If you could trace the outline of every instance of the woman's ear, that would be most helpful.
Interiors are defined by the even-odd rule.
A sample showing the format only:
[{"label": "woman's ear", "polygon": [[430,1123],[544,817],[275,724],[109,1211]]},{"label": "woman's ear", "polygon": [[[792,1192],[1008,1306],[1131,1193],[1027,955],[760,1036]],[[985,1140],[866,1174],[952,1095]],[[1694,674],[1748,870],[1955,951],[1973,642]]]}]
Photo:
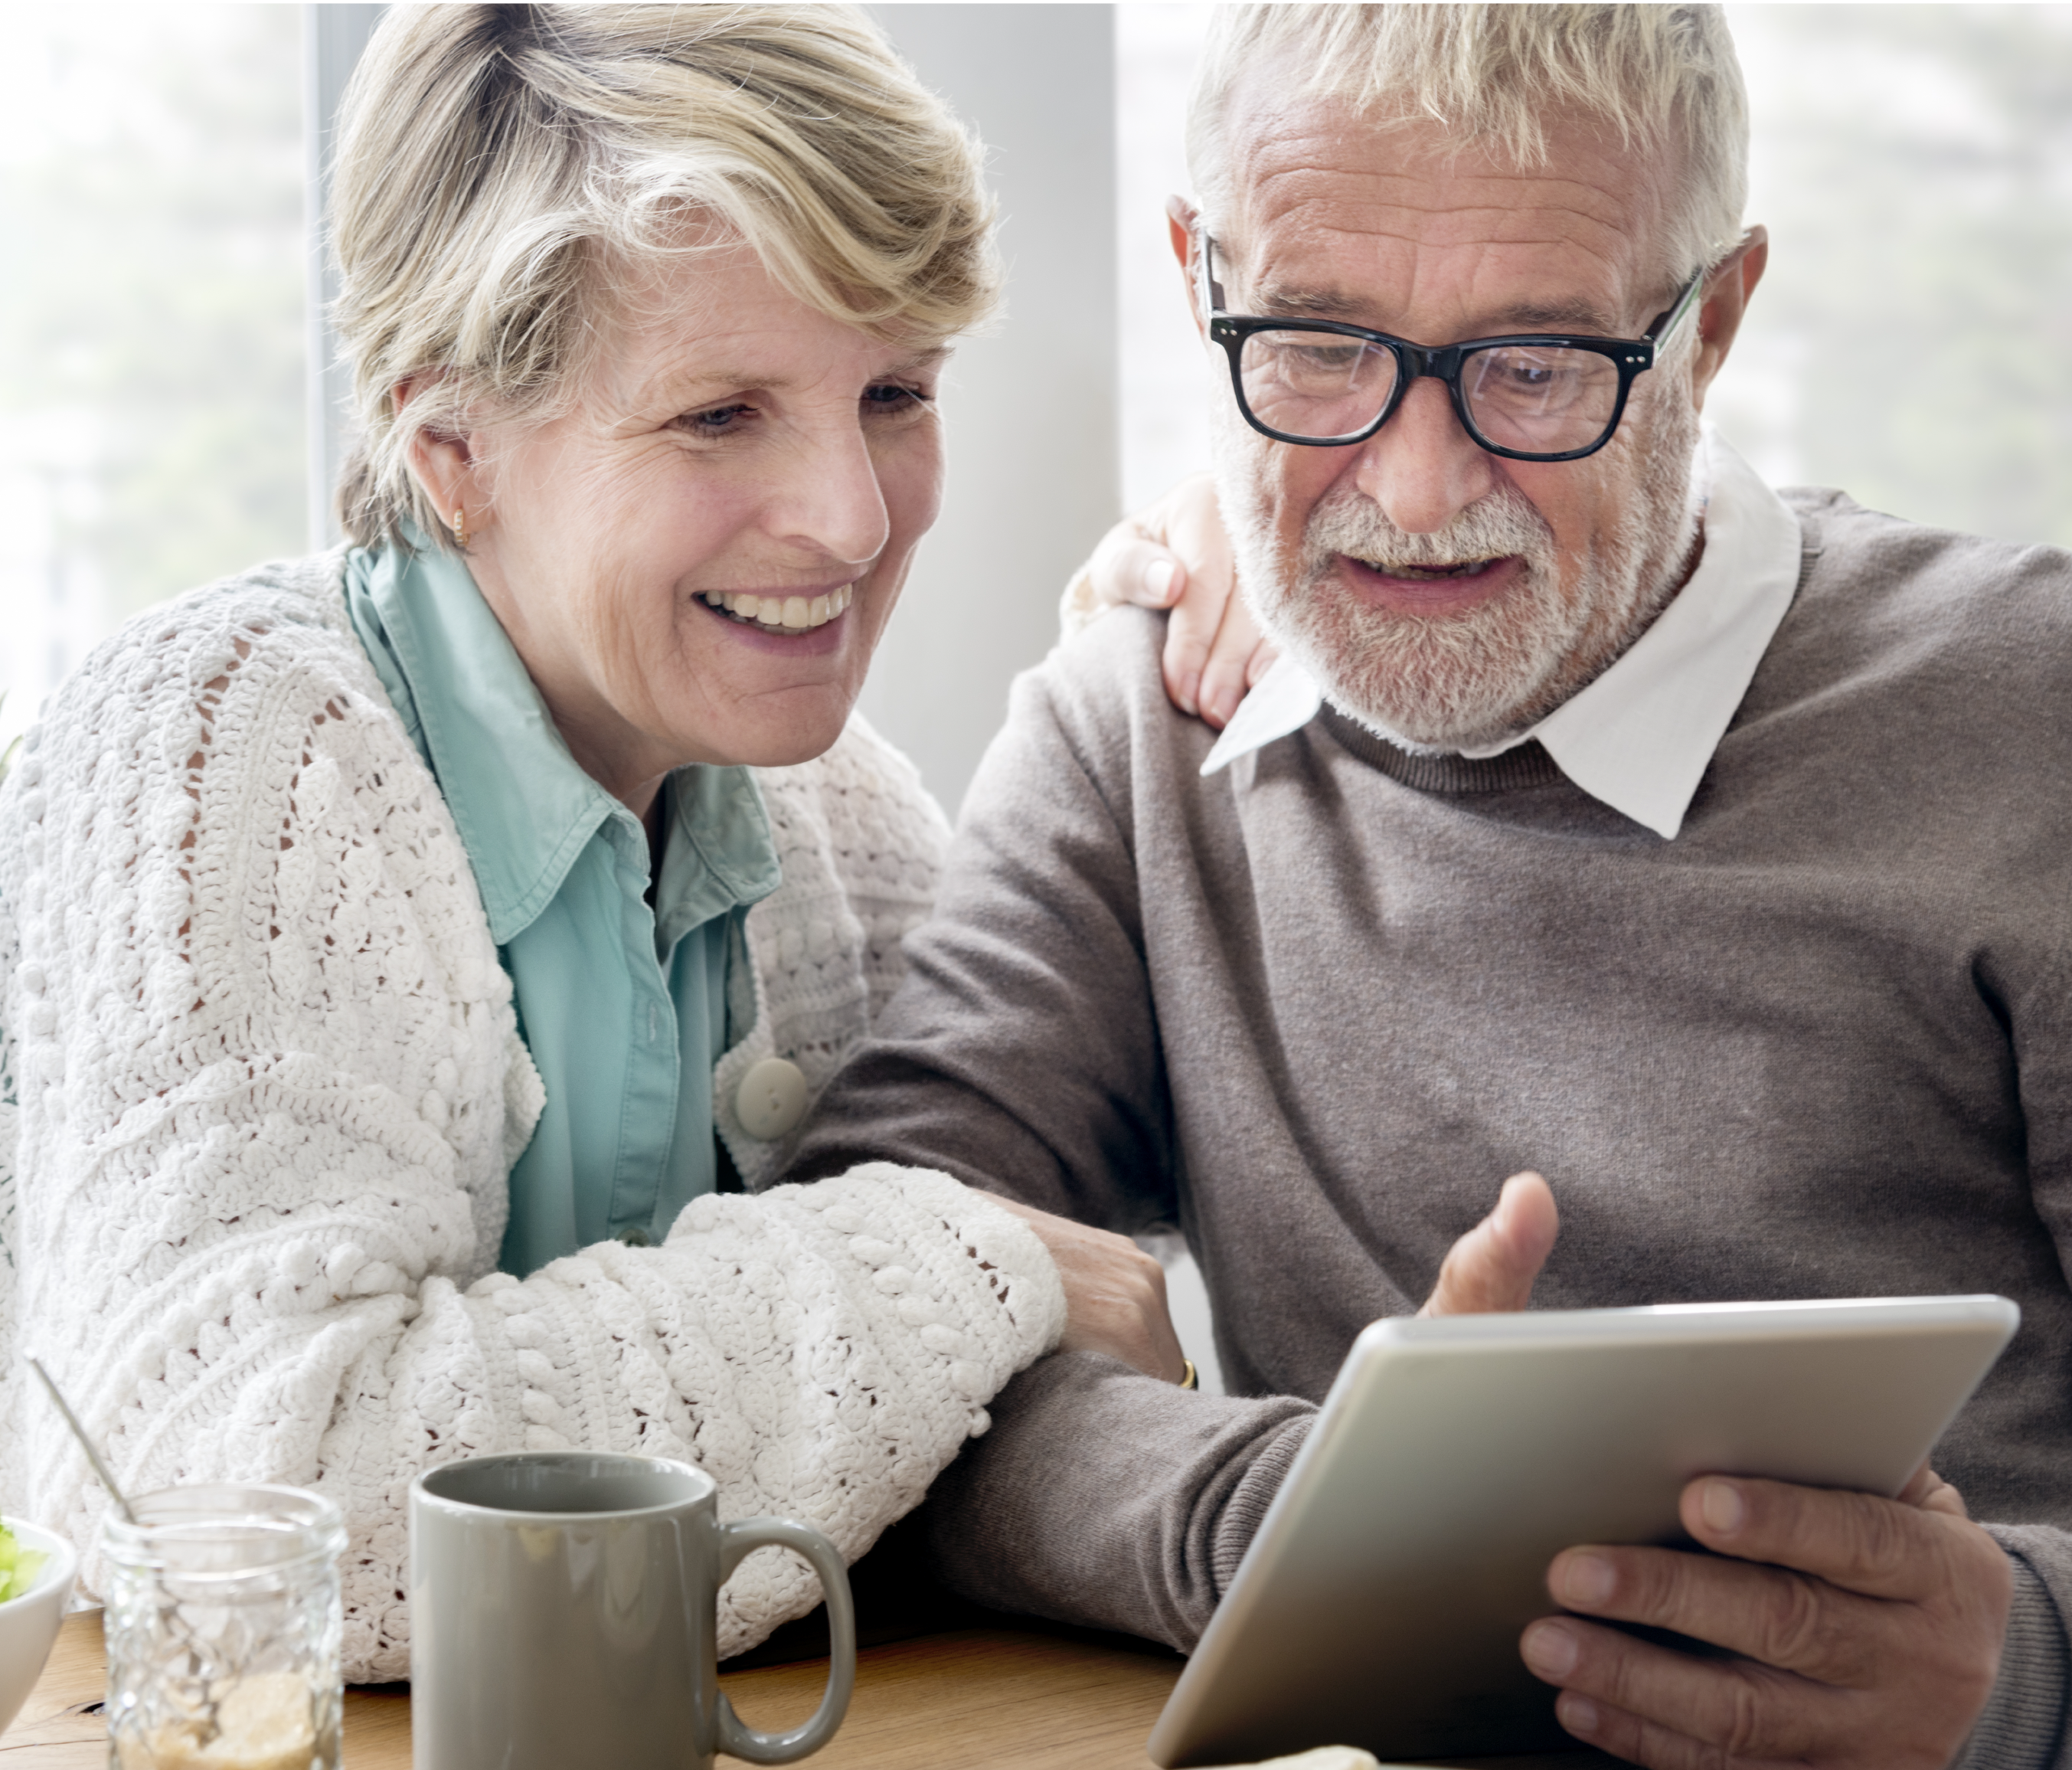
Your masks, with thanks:
[{"label": "woman's ear", "polygon": [[[471,437],[463,433],[417,426],[412,430],[405,457],[413,477],[462,548],[467,535],[487,525],[489,505]],[[417,380],[407,380],[397,385],[392,396],[399,418],[419,387]]]}]

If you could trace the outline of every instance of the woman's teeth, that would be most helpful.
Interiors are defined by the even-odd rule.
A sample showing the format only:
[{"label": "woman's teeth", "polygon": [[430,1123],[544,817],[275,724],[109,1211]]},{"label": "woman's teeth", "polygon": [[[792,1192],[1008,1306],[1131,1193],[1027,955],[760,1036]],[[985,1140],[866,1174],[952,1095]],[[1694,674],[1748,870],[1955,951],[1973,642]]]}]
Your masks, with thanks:
[{"label": "woman's teeth", "polygon": [[821,626],[842,614],[851,604],[853,585],[844,585],[830,593],[812,596],[777,596],[713,591],[701,593],[703,600],[738,620],[772,630],[804,631]]}]

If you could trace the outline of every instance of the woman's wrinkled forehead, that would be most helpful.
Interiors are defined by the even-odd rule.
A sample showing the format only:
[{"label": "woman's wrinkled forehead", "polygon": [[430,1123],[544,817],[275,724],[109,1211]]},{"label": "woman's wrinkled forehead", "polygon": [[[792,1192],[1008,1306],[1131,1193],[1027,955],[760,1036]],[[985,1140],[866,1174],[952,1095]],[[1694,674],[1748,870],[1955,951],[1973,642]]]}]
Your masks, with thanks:
[{"label": "woman's wrinkled forehead", "polygon": [[[587,275],[586,329],[591,339],[593,362],[635,351],[695,357],[704,342],[740,330],[745,320],[796,319],[815,313],[903,356],[941,357],[953,346],[957,334],[898,319],[867,323],[857,320],[837,295],[808,280],[803,286],[722,220],[694,214],[664,244],[648,251],[597,249],[595,264]],[[743,295],[750,291],[750,311],[742,311]]]},{"label": "woman's wrinkled forehead", "polygon": [[695,249],[658,256],[598,285],[587,359],[569,392],[570,400],[603,426],[635,424],[749,389],[782,395],[834,380],[931,380],[951,349],[948,340],[915,330],[902,336],[837,319],[781,286],[758,253],[740,241],[714,237]]}]

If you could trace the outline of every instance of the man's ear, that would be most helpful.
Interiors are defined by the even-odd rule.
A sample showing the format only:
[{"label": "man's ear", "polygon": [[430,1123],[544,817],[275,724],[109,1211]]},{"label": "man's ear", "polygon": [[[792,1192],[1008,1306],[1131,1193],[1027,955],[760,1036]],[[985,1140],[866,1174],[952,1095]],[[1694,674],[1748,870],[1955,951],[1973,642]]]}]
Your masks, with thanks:
[{"label": "man's ear", "polygon": [[1700,348],[1693,368],[1693,404],[1702,410],[1705,394],[1732,348],[1749,300],[1766,267],[1768,245],[1766,228],[1758,224],[1749,228],[1735,249],[1714,269],[1707,282],[1698,317]]},{"label": "man's ear", "polygon": [[1182,270],[1190,308],[1198,331],[1205,338],[1207,317],[1201,310],[1193,257],[1199,211],[1180,196],[1172,195],[1166,201],[1170,243]]},{"label": "man's ear", "polygon": [[[411,431],[405,458],[413,476],[449,527],[475,533],[487,525],[487,490],[479,483],[477,459],[470,436],[463,434],[417,427]],[[419,387],[416,379],[398,382],[391,396],[399,418]]]}]

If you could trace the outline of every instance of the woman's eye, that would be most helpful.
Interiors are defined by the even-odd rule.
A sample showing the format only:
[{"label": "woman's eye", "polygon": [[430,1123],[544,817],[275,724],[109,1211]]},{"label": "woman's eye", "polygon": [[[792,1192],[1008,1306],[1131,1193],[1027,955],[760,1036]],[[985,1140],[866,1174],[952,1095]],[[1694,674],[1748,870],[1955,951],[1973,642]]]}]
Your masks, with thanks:
[{"label": "woman's eye", "polygon": [[894,410],[909,406],[917,407],[927,404],[930,397],[911,387],[897,384],[877,384],[867,388],[862,396],[865,405],[882,410]]},{"label": "woman's eye", "polygon": [[742,428],[742,421],[752,414],[753,408],[745,404],[732,404],[688,414],[680,421],[686,429],[701,435],[716,435]]}]

